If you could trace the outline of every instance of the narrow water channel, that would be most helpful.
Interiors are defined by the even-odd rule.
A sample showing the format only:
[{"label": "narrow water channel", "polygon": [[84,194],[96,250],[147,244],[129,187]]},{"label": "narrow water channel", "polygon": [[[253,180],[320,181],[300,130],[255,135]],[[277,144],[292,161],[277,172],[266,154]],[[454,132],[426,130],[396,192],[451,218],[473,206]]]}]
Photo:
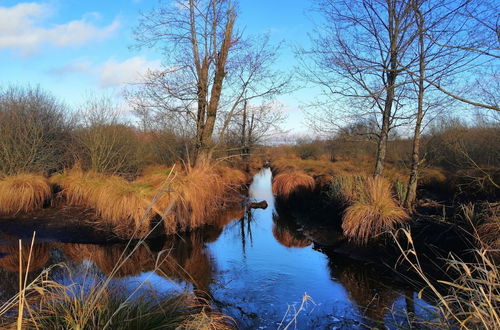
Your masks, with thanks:
[{"label": "narrow water channel", "polygon": [[[242,329],[270,329],[283,328],[292,321],[291,328],[304,329],[319,329],[381,327],[396,328],[400,322],[404,322],[406,312],[415,313],[425,318],[429,306],[417,298],[417,294],[411,289],[381,276],[376,266],[356,261],[337,254],[327,247],[319,246],[307,238],[299,226],[285,223],[276,212],[271,187],[272,175],[270,169],[264,169],[255,176],[249,191],[249,198],[258,201],[265,200],[269,203],[267,209],[241,210],[227,213],[218,228],[176,236],[160,242],[151,242],[140,247],[117,273],[113,282],[133,290],[138,284],[146,284],[159,292],[167,292],[173,290],[195,290],[209,295],[223,312],[234,318]],[[33,273],[58,262],[65,262],[72,270],[72,281],[84,281],[89,271],[101,276],[108,276],[124,248],[123,244],[106,245],[62,243],[57,236],[43,236],[43,232],[34,252]],[[14,294],[17,286],[17,237],[3,231],[0,224],[0,301],[4,301]],[[67,273],[56,272],[53,277],[61,282],[70,282]],[[300,310],[304,297],[310,297]],[[298,311],[297,319],[292,319]]]}]

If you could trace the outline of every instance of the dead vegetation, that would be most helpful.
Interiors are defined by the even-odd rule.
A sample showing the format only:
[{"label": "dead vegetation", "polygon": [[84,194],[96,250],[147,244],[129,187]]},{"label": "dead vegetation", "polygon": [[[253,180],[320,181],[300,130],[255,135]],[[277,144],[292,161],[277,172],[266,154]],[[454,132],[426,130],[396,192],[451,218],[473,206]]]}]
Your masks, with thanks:
[{"label": "dead vegetation", "polygon": [[106,175],[94,172],[85,172],[77,167],[52,177],[51,181],[62,188],[61,194],[68,203],[93,209],[104,222],[112,226],[117,234],[126,237],[133,235],[143,236],[148,232],[152,218],[158,217],[162,219],[167,234],[193,229],[214,222],[216,216],[221,210],[234,204],[235,199],[241,186],[246,182],[246,176],[240,171],[220,166],[216,167],[206,160],[184,170],[179,170],[162,166],[157,166],[146,169],[143,175],[133,181],[128,181],[121,177],[112,175]]},{"label": "dead vegetation", "polygon": [[51,199],[52,195],[52,189],[47,179],[41,175],[29,174],[17,174],[19,175],[8,176],[0,179],[0,214],[12,215],[16,215],[22,212],[30,212],[41,208],[45,203]]},{"label": "dead vegetation", "polygon": [[315,180],[310,176],[302,172],[296,171],[291,172],[287,172],[279,174],[273,178],[272,190],[274,194],[285,199],[287,199],[294,195],[300,195],[308,192],[312,192],[315,188]]},{"label": "dead vegetation", "polygon": [[405,211],[395,202],[392,196],[390,183],[386,180],[382,178],[372,178],[370,177],[363,180],[363,185],[358,186],[356,194],[344,213],[342,223],[342,228],[345,235],[351,240],[364,245],[377,236],[387,231],[393,230],[399,225],[405,222],[409,217]]}]

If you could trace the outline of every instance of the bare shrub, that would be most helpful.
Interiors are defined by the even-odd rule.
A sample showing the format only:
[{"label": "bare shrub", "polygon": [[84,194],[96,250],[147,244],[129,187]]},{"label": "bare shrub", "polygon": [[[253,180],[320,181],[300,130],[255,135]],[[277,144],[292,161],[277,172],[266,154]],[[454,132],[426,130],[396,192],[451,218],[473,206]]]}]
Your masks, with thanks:
[{"label": "bare shrub", "polygon": [[48,173],[61,169],[68,160],[66,147],[70,138],[70,126],[64,111],[64,107],[50,95],[37,87],[33,87],[10,87],[0,92],[0,172],[7,175],[30,172]]},{"label": "bare shrub", "polygon": [[86,103],[82,112],[82,121],[75,133],[76,144],[73,151],[76,158],[84,169],[100,173],[113,174],[118,174],[126,176],[135,176],[141,168],[142,162],[140,155],[141,147],[140,141],[137,133],[135,129],[119,121],[117,106],[112,103],[110,99],[104,98],[91,98]]}]

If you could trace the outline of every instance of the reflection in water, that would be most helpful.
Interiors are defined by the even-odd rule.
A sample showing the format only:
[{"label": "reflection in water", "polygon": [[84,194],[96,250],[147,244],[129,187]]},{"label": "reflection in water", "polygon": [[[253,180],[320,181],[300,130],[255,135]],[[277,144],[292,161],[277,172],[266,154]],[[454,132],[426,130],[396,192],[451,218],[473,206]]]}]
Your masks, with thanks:
[{"label": "reflection in water", "polygon": [[[31,248],[31,244],[23,243],[22,245],[21,260],[22,271],[25,272],[28,266],[28,259],[30,259],[29,268],[29,272],[33,272],[41,270],[48,262],[50,258],[50,247],[48,243],[34,244],[33,248]],[[0,259],[0,267],[9,272],[19,272],[20,254],[18,243],[12,238],[12,245],[8,245],[0,246],[0,255],[4,255],[4,257]],[[32,253],[30,258],[30,248]]]},{"label": "reflection in water", "polygon": [[[242,206],[225,212],[217,218],[217,225],[192,232],[143,243],[132,253],[132,247],[127,248],[124,244],[104,245],[59,243],[56,236],[51,243],[35,244],[29,276],[33,276],[42,268],[61,261],[66,263],[76,271],[84,265],[92,265],[104,276],[112,275],[118,282],[133,283],[147,279],[153,288],[163,292],[174,288],[167,283],[179,284],[213,299],[222,310],[237,320],[240,328],[277,328],[290,305],[298,306],[304,293],[311,295],[317,305],[308,305],[298,318],[297,328],[325,328],[340,327],[361,328],[363,324],[381,327],[386,326],[388,311],[393,308],[419,312],[418,306],[412,304],[414,294],[412,290],[397,287],[382,279],[378,271],[367,266],[318,247],[316,243],[334,243],[339,241],[338,235],[322,228],[303,228],[284,210],[276,213],[271,187],[271,170],[265,169],[255,176],[254,181],[249,190],[249,196],[252,201],[267,200],[268,209],[245,210]],[[18,258],[17,238],[6,238],[0,236],[0,300],[4,300],[16,293],[17,284]],[[131,255],[118,270],[113,269],[124,253]],[[24,244],[22,260],[25,265],[29,247]]]},{"label": "reflection in water", "polygon": [[345,258],[339,255],[329,255],[329,259],[328,266],[332,277],[339,281],[346,290],[351,301],[355,302],[360,312],[365,317],[364,324],[370,324],[373,322],[378,326],[384,326],[384,318],[387,313],[392,311],[396,299],[402,295],[393,286],[382,278],[379,272],[371,266]]},{"label": "reflection in water", "polygon": [[273,216],[274,221],[272,230],[274,237],[279,243],[288,248],[303,248],[308,246],[313,243],[305,237],[302,233],[298,231],[298,227],[295,222],[287,221],[277,215]]}]

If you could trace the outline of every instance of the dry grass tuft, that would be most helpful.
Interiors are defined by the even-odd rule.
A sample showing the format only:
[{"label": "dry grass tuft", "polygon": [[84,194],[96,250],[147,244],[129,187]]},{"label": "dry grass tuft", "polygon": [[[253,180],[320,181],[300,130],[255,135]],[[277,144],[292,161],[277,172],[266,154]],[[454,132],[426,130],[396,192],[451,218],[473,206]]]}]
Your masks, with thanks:
[{"label": "dry grass tuft", "polygon": [[215,171],[213,166],[207,163],[200,163],[196,166],[188,169],[184,175],[179,175],[172,184],[171,191],[168,195],[159,200],[159,204],[164,208],[169,203],[173,204],[172,213],[165,217],[165,227],[169,233],[174,233],[176,229],[185,230],[198,227],[209,223],[211,217],[223,207],[224,203],[224,196],[228,187],[221,176]]},{"label": "dry grass tuft", "polygon": [[83,206],[94,209],[99,217],[109,224],[113,226],[116,233],[124,237],[129,237],[134,233],[140,237],[144,236],[148,231],[153,217],[157,216],[163,219],[167,235],[181,231],[190,230],[215,221],[215,217],[223,208],[227,207],[239,192],[238,188],[246,182],[246,175],[240,171],[227,168],[221,166],[217,167],[207,161],[202,161],[194,167],[189,167],[183,171],[161,166],[157,166],[146,169],[141,177],[131,182],[117,176],[112,176],[91,172],[84,172],[78,168],[71,169],[64,173],[55,176],[51,179],[62,188],[62,194],[70,204]]},{"label": "dry grass tuft", "polygon": [[365,181],[365,177],[361,176],[345,175],[341,175],[334,178],[330,183],[328,194],[331,199],[340,203],[344,205],[349,205],[353,203],[360,198]]},{"label": "dry grass tuft", "polygon": [[[402,254],[402,258],[419,276],[425,283],[433,299],[437,300],[437,306],[439,310],[439,318],[430,324],[430,328],[455,329],[500,329],[500,266],[491,258],[491,254],[484,248],[484,244],[472,251],[474,257],[472,261],[464,261],[451,254],[447,260],[447,268],[452,274],[456,274],[451,281],[445,280],[438,280],[439,284],[445,287],[445,291],[437,287],[434,281],[429,278],[422,269],[418,254],[415,249],[413,240],[410,230],[400,229],[406,239],[405,245],[408,244],[408,249],[403,248],[396,235],[393,236]],[[473,235],[477,231],[473,229]],[[475,238],[480,241],[480,237]]]},{"label": "dry grass tuft", "polygon": [[313,191],[315,187],[315,180],[310,176],[302,172],[295,171],[293,172],[289,172],[278,174],[273,180],[272,189],[274,194],[287,199],[293,195]]},{"label": "dry grass tuft", "polygon": [[43,176],[32,174],[20,174],[18,175],[10,176],[0,179],[0,214],[12,215],[16,215],[21,212],[29,212],[43,207],[44,203],[50,199],[52,195],[52,189],[47,179]]},{"label": "dry grass tuft", "polygon": [[149,195],[153,191],[152,187],[146,184],[135,184],[117,176],[109,176],[93,172],[84,172],[76,168],[65,172],[67,173],[57,175],[52,178],[53,182],[61,186],[63,195],[70,204],[83,206],[94,209],[98,216],[113,226],[117,234],[129,237],[136,229],[142,235],[146,233],[149,227],[149,222],[153,215],[149,207],[150,200]]},{"label": "dry grass tuft", "polygon": [[391,186],[389,182],[382,178],[365,178],[363,187],[360,187],[359,195],[354,203],[346,209],[344,213],[342,227],[345,235],[352,241],[362,244],[366,244],[372,238],[386,231],[392,230],[398,225],[404,222],[409,218],[406,212],[396,204],[391,193]]}]

